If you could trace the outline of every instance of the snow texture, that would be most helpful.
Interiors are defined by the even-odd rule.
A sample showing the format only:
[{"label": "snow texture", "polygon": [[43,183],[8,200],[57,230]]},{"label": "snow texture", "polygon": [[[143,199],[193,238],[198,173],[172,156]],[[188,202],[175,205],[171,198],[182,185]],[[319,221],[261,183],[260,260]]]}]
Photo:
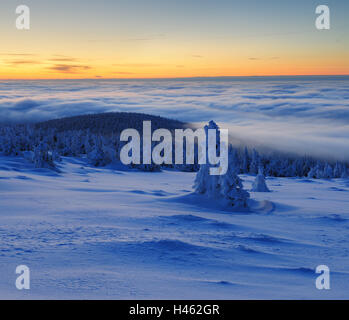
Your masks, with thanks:
[{"label": "snow texture", "polygon": [[[20,157],[0,156],[0,297],[19,299],[68,299],[162,299],[166,298],[189,299],[297,298],[304,299],[348,299],[349,253],[348,249],[349,207],[349,183],[346,179],[270,178],[269,183],[273,193],[251,193],[250,212],[233,212],[219,206],[210,199],[192,192],[195,173],[166,170],[159,172],[125,171],[113,165],[102,168],[91,167],[86,158],[63,157],[57,165],[59,172],[40,168]],[[331,271],[331,290],[316,290],[315,285],[315,267],[321,264],[328,265]],[[15,287],[15,267],[22,263],[31,269],[31,289],[19,291]],[[242,174],[244,189],[250,189],[255,176]]]}]

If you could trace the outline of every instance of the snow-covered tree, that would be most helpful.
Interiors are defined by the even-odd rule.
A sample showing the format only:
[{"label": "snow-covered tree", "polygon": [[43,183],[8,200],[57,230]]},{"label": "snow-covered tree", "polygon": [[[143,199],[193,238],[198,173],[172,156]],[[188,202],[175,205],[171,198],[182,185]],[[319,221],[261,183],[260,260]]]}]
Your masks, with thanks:
[{"label": "snow-covered tree", "polygon": [[194,188],[196,193],[201,194],[206,194],[208,188],[207,183],[207,182],[209,178],[209,168],[207,164],[201,164],[200,167],[199,171],[197,172],[194,184]]},{"label": "snow-covered tree", "polygon": [[270,192],[269,188],[268,188],[266,183],[265,178],[262,167],[260,167],[259,170],[259,172],[254,181],[252,185],[252,190],[250,191],[257,192]]},{"label": "snow-covered tree", "polygon": [[241,173],[248,173],[249,171],[249,155],[247,147],[245,147],[244,151],[241,157]]},{"label": "snow-covered tree", "polygon": [[257,152],[254,148],[252,154],[252,159],[250,165],[250,173],[255,174],[257,175],[260,164],[260,157],[258,151]]},{"label": "snow-covered tree", "polygon": [[337,161],[335,164],[333,171],[333,177],[336,178],[340,178],[341,176],[342,169],[341,164]]},{"label": "snow-covered tree", "polygon": [[317,178],[317,169],[316,167],[312,167],[309,172],[308,171],[307,177],[310,178],[314,179]]},{"label": "snow-covered tree", "polygon": [[245,210],[249,208],[247,202],[249,198],[249,193],[245,190],[243,188],[242,182],[238,175],[240,169],[238,165],[237,153],[231,146],[229,149],[229,163],[227,173],[224,175],[219,176],[215,175],[210,175],[209,172],[210,165],[206,164],[200,166],[200,170],[197,174],[194,187],[196,192],[200,194],[204,194],[211,198],[220,199],[225,199],[226,204],[237,210]]},{"label": "snow-covered tree", "polygon": [[55,168],[55,164],[52,157],[52,153],[48,151],[48,145],[44,143],[40,143],[34,150],[33,161],[36,168],[47,168],[51,169]]},{"label": "snow-covered tree", "polygon": [[95,142],[91,152],[87,155],[87,157],[91,165],[98,167],[99,166],[103,166],[106,164],[105,157],[103,150],[101,146],[101,143],[98,137],[95,137]]},{"label": "snow-covered tree", "polygon": [[[201,165],[196,177],[195,181],[194,186],[196,192],[201,194],[205,194],[210,197],[215,198],[220,197],[220,181],[219,176],[211,175],[209,173],[211,165],[209,164],[208,159],[207,153],[208,145],[206,145],[206,164]],[[220,152],[220,142],[219,127],[215,122],[211,120],[208,125],[204,127],[207,137],[208,135],[208,130],[213,129],[217,130],[216,141],[216,152]]]},{"label": "snow-covered tree", "polygon": [[[229,164],[227,172],[225,175],[220,176],[220,186],[221,196],[226,200],[227,204],[237,210],[248,210],[248,200],[250,196],[248,192],[243,188],[242,181],[239,177],[238,174],[240,168],[236,166],[237,160],[230,156],[229,160]],[[233,155],[235,153],[230,153]]]},{"label": "snow-covered tree", "polygon": [[325,179],[329,179],[333,178],[333,170],[331,165],[327,163],[326,164],[324,168],[323,175],[324,180]]},{"label": "snow-covered tree", "polygon": [[58,152],[56,151],[58,150],[54,150],[52,153],[52,158],[54,162],[61,162],[62,160]]}]

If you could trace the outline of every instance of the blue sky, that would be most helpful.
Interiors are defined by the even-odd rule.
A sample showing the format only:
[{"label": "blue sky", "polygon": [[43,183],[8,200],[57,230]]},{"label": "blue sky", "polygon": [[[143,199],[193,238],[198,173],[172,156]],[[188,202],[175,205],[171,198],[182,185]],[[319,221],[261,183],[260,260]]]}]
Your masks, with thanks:
[{"label": "blue sky", "polygon": [[[99,1],[85,0],[66,1],[32,0],[22,1],[2,0],[0,5],[2,16],[0,23],[0,35],[2,42],[0,61],[0,78],[25,78],[144,77],[218,76],[309,74],[349,74],[348,57],[349,51],[349,1],[343,0],[318,1],[308,0],[282,1],[268,0],[264,1],[258,0],[231,1],[185,0],[172,1],[164,0],[103,0]],[[18,4],[27,4],[31,11],[31,30],[21,32],[15,28],[15,9]],[[327,4],[331,11],[331,29],[320,31],[315,28],[315,8],[320,4]],[[65,59],[64,63],[53,63],[59,60]],[[21,53],[22,59],[14,58]]]}]

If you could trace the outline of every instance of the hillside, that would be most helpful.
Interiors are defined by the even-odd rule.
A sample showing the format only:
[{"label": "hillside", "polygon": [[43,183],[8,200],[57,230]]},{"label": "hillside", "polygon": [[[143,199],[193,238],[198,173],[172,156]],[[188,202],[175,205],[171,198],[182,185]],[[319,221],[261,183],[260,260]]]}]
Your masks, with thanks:
[{"label": "hillside", "polygon": [[134,128],[142,131],[142,125],[143,121],[151,121],[153,129],[163,128],[170,129],[178,129],[188,127],[190,125],[176,120],[168,119],[163,117],[140,113],[120,112],[109,112],[111,113],[106,113],[83,115],[58,119],[41,122],[35,124],[35,128],[44,130],[51,129],[55,129],[56,132],[60,132],[80,130],[90,130],[91,133],[103,135],[117,134],[128,128]]}]

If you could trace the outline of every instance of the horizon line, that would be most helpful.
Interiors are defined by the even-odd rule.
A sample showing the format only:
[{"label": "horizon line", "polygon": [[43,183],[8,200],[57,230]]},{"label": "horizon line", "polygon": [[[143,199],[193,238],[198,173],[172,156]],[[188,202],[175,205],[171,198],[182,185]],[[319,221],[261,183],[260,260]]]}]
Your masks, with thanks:
[{"label": "horizon line", "polygon": [[44,80],[184,80],[189,79],[187,80],[196,79],[216,79],[223,78],[221,79],[236,78],[284,78],[289,77],[287,78],[306,77],[349,77],[349,74],[323,74],[319,75],[315,74],[314,75],[304,74],[297,75],[252,75],[230,76],[199,76],[177,77],[128,77],[122,78],[96,77],[90,78],[92,77],[84,78],[0,78],[0,81],[9,81],[13,80],[15,81],[19,80],[23,81]]}]

